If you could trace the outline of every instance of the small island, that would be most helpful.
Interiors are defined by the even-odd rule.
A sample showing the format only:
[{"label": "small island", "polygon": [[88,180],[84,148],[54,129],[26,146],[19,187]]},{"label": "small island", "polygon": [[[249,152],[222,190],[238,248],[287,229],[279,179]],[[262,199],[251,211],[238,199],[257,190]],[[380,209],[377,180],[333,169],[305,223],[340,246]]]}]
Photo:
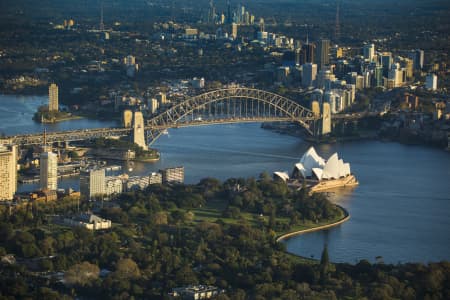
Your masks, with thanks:
[{"label": "small island", "polygon": [[53,123],[70,120],[77,119],[81,119],[82,117],[81,116],[73,115],[73,114],[69,112],[59,111],[50,111],[48,107],[49,106],[44,105],[43,106],[39,106],[38,111],[34,114],[33,119],[35,121],[41,123]]},{"label": "small island", "polygon": [[55,83],[51,83],[49,87],[49,100],[48,105],[39,106],[37,112],[34,114],[33,119],[34,121],[42,123],[55,123],[57,122],[82,118],[79,116],[75,116],[71,114],[73,113],[61,111],[59,109],[59,88]]},{"label": "small island", "polygon": [[145,150],[141,147],[129,140],[123,139],[112,139],[98,138],[88,144],[89,149],[88,153],[95,156],[107,159],[118,160],[127,160],[145,162],[151,162],[159,160],[161,154],[155,149],[151,149]]}]

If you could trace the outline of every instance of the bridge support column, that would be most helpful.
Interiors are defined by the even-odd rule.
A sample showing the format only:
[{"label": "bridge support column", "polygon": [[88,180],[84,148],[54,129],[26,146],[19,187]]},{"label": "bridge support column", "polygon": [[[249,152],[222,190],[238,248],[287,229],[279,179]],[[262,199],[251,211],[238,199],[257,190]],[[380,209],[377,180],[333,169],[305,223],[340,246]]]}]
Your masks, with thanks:
[{"label": "bridge support column", "polygon": [[148,150],[148,147],[146,143],[145,134],[144,121],[143,117],[142,112],[136,112],[134,113],[133,124],[133,142],[145,150]]},{"label": "bridge support column", "polygon": [[320,132],[321,135],[325,135],[331,133],[331,123],[332,125],[331,118],[331,111],[330,104],[327,102],[323,102],[322,107],[321,131]]}]

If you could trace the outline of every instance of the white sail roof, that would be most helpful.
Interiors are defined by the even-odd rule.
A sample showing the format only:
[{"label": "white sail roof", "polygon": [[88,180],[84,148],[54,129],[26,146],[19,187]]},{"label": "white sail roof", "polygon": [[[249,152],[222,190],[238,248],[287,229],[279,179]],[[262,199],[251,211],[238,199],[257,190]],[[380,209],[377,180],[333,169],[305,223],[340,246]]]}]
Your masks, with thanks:
[{"label": "white sail roof", "polygon": [[342,177],[345,177],[351,174],[350,167],[350,163],[344,163],[344,161],[338,157],[337,153],[332,154],[327,161],[318,155],[314,148],[310,147],[301,158],[299,163],[295,164],[295,169],[305,178],[315,176],[318,180],[327,179],[338,179]]},{"label": "white sail roof", "polygon": [[276,171],[278,172],[274,172],[274,176],[275,176],[283,180],[283,181],[287,181],[289,180],[289,176],[287,172],[282,172]]},{"label": "white sail roof", "polygon": [[327,161],[323,169],[323,174],[322,178],[325,179],[336,179],[340,177],[339,174],[339,159],[337,153],[333,153]]},{"label": "white sail roof", "polygon": [[300,160],[300,163],[296,164],[296,168],[302,173],[303,177],[307,177],[312,176],[312,169],[314,168],[323,167],[325,164],[325,160],[317,154],[317,153],[314,148],[315,147],[310,147],[303,155]]},{"label": "white sail roof", "polygon": [[323,175],[323,169],[319,168],[313,168],[312,170],[314,174],[317,178],[319,180],[321,180]]},{"label": "white sail roof", "polygon": [[344,163],[344,171],[345,175],[343,176],[347,176],[351,174],[350,163]]}]

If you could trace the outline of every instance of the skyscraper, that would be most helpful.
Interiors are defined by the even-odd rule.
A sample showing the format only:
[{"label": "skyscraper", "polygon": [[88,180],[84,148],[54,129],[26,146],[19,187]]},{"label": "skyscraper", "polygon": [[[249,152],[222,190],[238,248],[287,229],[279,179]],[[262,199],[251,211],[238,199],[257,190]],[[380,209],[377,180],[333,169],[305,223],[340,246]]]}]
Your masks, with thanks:
[{"label": "skyscraper", "polygon": [[315,45],[307,41],[307,43],[303,45],[302,45],[300,57],[300,64],[313,63],[314,61],[314,55]]},{"label": "skyscraper", "polygon": [[58,91],[58,87],[56,84],[52,83],[49,87],[49,106],[48,104],[49,111],[58,111],[59,109]]},{"label": "skyscraper", "polygon": [[232,23],[232,30],[231,37],[232,35],[233,39],[236,39],[237,38],[238,30],[238,24],[234,23]]},{"label": "skyscraper", "polygon": [[106,192],[106,186],[105,169],[92,168],[92,169],[84,170],[80,171],[80,188],[81,196],[86,199],[92,199],[92,198],[104,195]]},{"label": "skyscraper", "polygon": [[54,153],[45,149],[40,155],[40,186],[42,190],[57,190],[57,154]]},{"label": "skyscraper", "polygon": [[12,200],[16,191],[17,185],[17,146],[13,145],[0,145],[0,200]]},{"label": "skyscraper", "polygon": [[306,87],[310,87],[314,86],[316,80],[317,74],[317,64],[307,63],[302,66],[303,71],[302,74],[302,86]]},{"label": "skyscraper", "polygon": [[363,52],[364,58],[370,61],[372,61],[375,55],[375,45],[373,44],[365,44],[363,48]]},{"label": "skyscraper", "polygon": [[418,49],[414,51],[414,66],[415,70],[421,70],[423,69],[424,61],[424,51],[419,49]]},{"label": "skyscraper", "polygon": [[385,52],[381,54],[381,64],[383,68],[383,75],[384,77],[388,77],[389,70],[391,69],[392,63],[393,62],[392,55],[390,52]]},{"label": "skyscraper", "polygon": [[331,42],[327,39],[321,39],[318,44],[316,57],[316,61],[315,61],[318,65],[319,70],[323,68],[325,66],[329,64],[330,43]]}]

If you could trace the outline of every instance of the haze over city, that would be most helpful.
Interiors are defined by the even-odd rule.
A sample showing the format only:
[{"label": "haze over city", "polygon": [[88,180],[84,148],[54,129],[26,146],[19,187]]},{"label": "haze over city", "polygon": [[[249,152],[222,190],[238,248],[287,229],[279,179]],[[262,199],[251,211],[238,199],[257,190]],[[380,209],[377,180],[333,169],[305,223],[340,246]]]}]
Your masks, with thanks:
[{"label": "haze over city", "polygon": [[251,0],[152,0],[0,1],[0,299],[449,299],[450,196],[450,99],[449,95],[450,3],[446,1]]}]

